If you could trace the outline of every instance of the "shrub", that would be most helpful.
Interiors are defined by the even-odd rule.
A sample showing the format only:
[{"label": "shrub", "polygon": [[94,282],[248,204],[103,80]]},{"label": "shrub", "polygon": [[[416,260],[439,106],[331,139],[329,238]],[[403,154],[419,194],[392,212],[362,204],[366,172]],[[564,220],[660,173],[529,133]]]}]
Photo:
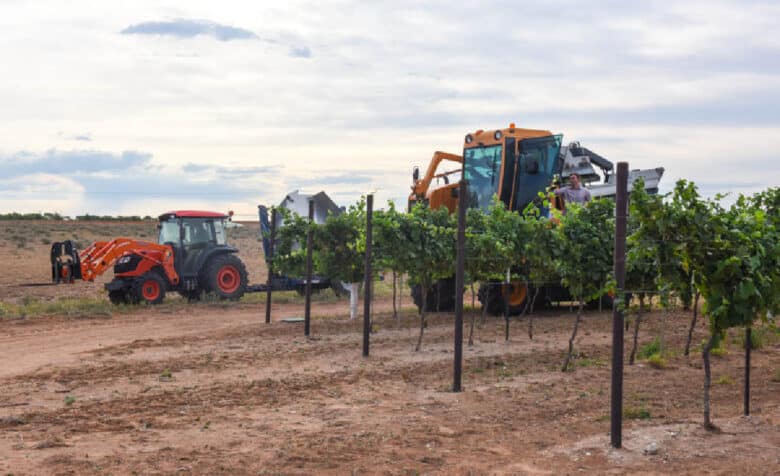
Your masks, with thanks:
[{"label": "shrub", "polygon": [[729,376],[728,375],[724,375],[719,378],[714,382],[715,384],[726,385],[730,385],[734,384],[734,380]]},{"label": "shrub", "polygon": [[639,359],[645,360],[649,358],[654,355],[660,355],[661,347],[660,340],[657,336],[652,342],[641,347],[638,352],[637,357]]},{"label": "shrub", "polygon": [[651,417],[650,411],[643,405],[637,407],[627,406],[623,408],[623,419],[650,419]]},{"label": "shrub", "polygon": [[667,366],[667,362],[664,358],[660,353],[657,353],[652,355],[647,358],[647,363],[652,367],[658,369],[665,369]]},{"label": "shrub", "polygon": [[[770,335],[773,331],[771,325],[754,328],[751,331],[751,348],[755,350],[763,348],[769,339],[770,342],[774,336]],[[745,333],[743,331],[738,334],[736,341],[740,348],[744,349],[745,345]]]}]

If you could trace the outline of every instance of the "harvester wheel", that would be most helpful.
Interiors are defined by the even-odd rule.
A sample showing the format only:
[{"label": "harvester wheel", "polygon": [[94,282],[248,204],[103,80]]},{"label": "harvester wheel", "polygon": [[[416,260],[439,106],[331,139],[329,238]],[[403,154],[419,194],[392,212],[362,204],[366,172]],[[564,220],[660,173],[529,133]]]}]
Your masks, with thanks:
[{"label": "harvester wheel", "polygon": [[138,303],[145,303],[154,305],[159,304],[164,300],[166,284],[162,277],[157,272],[148,272],[136,280],[133,287],[132,294],[133,300]]},{"label": "harvester wheel", "polygon": [[215,257],[209,264],[206,271],[206,278],[208,289],[214,292],[219,298],[233,300],[237,300],[241,298],[246,290],[248,278],[246,268],[240,259],[234,255],[230,254],[225,254]]},{"label": "harvester wheel", "polygon": [[[506,299],[504,296],[505,292],[505,287],[503,283],[499,281],[489,281],[491,282],[481,284],[478,293],[478,298],[483,306],[487,306],[487,310],[491,315],[500,316],[504,314]],[[509,315],[518,315],[523,311],[528,294],[525,283],[519,282],[511,282],[509,288]]]},{"label": "harvester wheel", "polygon": [[[427,301],[426,312],[446,312],[453,311],[455,307],[455,279],[453,277],[439,280],[427,291],[426,300]],[[419,284],[412,286],[412,297],[415,304],[418,308],[418,310],[422,310],[422,289]]]}]

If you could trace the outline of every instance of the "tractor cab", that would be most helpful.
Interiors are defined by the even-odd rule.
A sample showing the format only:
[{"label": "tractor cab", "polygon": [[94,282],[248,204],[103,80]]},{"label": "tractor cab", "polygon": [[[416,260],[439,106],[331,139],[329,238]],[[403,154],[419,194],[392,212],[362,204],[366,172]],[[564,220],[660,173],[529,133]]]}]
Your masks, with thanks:
[{"label": "tractor cab", "polygon": [[216,212],[184,210],[165,213],[160,216],[158,243],[168,245],[173,248],[177,273],[184,278],[196,278],[198,273],[206,259],[217,249],[223,250],[227,248],[225,225],[225,221],[229,219],[228,215]]}]

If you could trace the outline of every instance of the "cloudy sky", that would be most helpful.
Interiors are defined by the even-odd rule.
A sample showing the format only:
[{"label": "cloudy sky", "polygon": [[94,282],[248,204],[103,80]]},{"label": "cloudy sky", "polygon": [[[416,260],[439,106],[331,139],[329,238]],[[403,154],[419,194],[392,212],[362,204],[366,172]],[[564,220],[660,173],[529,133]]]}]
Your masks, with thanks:
[{"label": "cloudy sky", "polygon": [[614,161],[628,160],[632,168],[666,167],[665,190],[679,178],[696,180],[704,194],[750,192],[777,184],[780,159],[780,3],[739,1],[549,2],[496,1],[452,2],[290,1],[286,2],[138,1],[127,2],[0,0],[0,212],[57,211],[64,214],[154,214],[174,208],[234,209],[241,217],[253,218],[258,203],[277,203],[290,190],[326,191],[343,205],[368,192],[377,192],[377,200],[406,200],[413,165],[425,166],[434,150],[459,152],[466,132],[516,125],[559,132]]}]

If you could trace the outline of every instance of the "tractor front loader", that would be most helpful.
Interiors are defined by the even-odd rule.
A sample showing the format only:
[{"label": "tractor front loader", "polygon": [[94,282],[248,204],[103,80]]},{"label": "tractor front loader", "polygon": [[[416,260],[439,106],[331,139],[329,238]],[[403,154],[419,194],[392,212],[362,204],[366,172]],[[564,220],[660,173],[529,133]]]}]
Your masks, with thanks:
[{"label": "tractor front loader", "polygon": [[115,304],[132,303],[160,304],[164,299],[166,292],[174,291],[191,300],[199,298],[203,292],[213,292],[220,298],[238,300],[247,291],[247,274],[245,266],[235,254],[238,250],[226,244],[225,223],[229,215],[214,212],[192,211],[174,211],[159,216],[159,235],[158,244],[127,238],[118,238],[105,242],[95,242],[79,253],[71,240],[52,244],[51,253],[52,278],[55,283],[73,282],[77,279],[91,281],[113,267],[114,279],[105,285],[110,301]]}]

